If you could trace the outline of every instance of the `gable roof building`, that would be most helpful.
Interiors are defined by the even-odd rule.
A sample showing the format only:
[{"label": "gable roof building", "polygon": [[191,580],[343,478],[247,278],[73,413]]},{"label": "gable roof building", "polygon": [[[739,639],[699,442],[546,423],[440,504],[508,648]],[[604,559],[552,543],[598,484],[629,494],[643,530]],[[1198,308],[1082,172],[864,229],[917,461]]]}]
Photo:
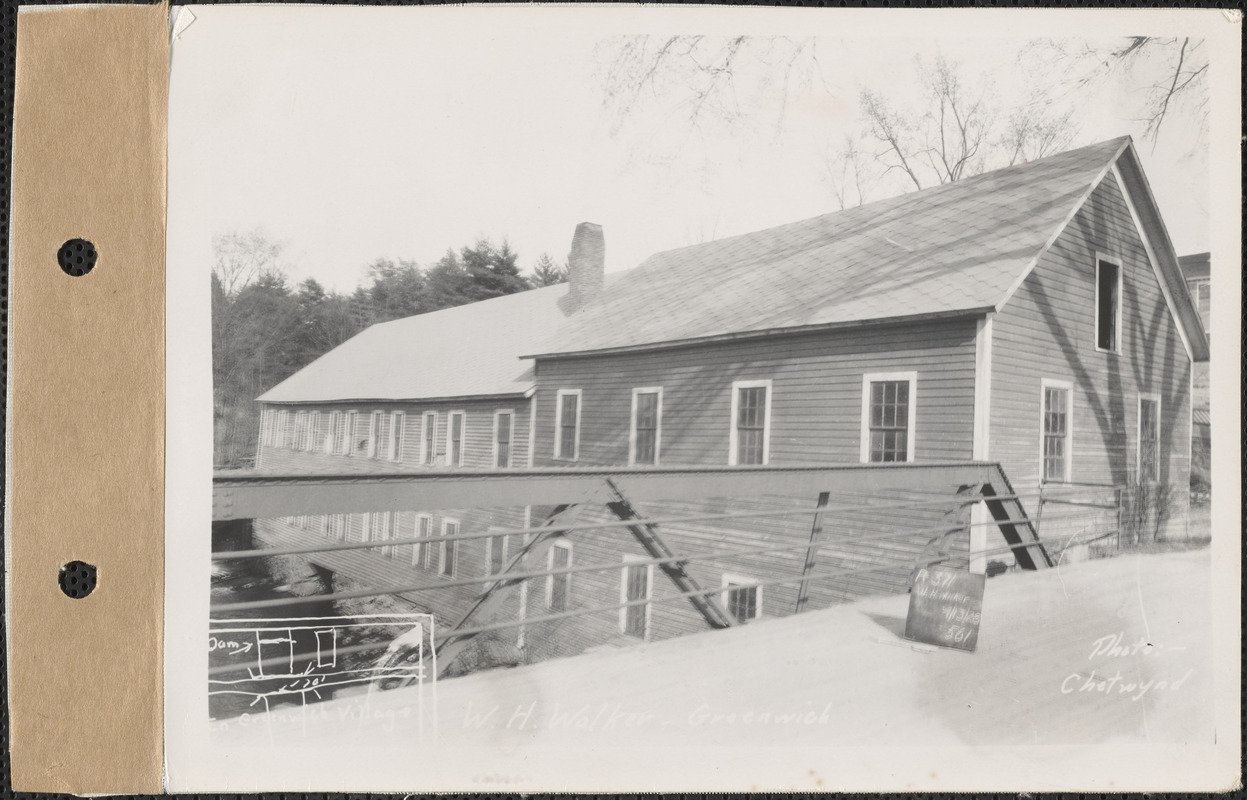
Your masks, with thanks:
[{"label": "gable roof building", "polygon": [[[1171,310],[1187,329],[1199,324],[1162,222],[1128,136],[955,182],[786,225],[659,253],[619,278],[606,295],[566,321],[533,355],[550,356],[639,349],[908,318],[921,319],[1000,311],[1051,244],[1110,172],[1119,174],[1142,224],[1146,225],[1154,269],[1162,282]],[[1187,343],[1193,360],[1207,360],[1206,347],[1199,341]]]},{"label": "gable roof building", "polygon": [[260,403],[305,403],[367,400],[435,399],[456,397],[525,395],[533,386],[533,365],[518,358],[524,351],[551,336],[563,319],[557,304],[568,288],[560,284],[373,325],[335,348],[259,397]]},{"label": "gable roof building", "polygon": [[966,179],[777,227],[657,253],[632,270],[611,277],[609,291],[594,291],[581,309],[569,314],[568,300],[582,279],[574,274],[571,288],[561,284],[371,326],[257,398],[261,403],[300,403],[525,395],[534,387],[532,358],[636,350],[908,319],[916,320],[999,312],[1106,175],[1117,174],[1145,237],[1150,259],[1192,361],[1207,361],[1208,351],[1202,324],[1129,137],[1122,137]]},{"label": "gable roof building", "polygon": [[[744,468],[869,464],[907,476],[980,462],[998,463],[1021,515],[1063,547],[1079,535],[1118,536],[1135,518],[1114,511],[1128,491],[1189,485],[1192,363],[1207,360],[1207,340],[1131,141],[1122,138],[813,219],[656,254],[634,269],[604,280],[601,229],[582,223],[573,242],[569,283],[373,326],[263,395],[259,464],[267,470],[346,473],[452,469],[627,470],[723,471]],[[427,541],[403,551],[330,550],[317,563],[371,586],[408,586],[412,572],[434,581],[427,602],[437,614],[456,619],[478,598],[468,574],[488,584],[509,556],[505,539],[489,531],[530,529],[549,509],[413,509],[392,515],[349,513],[322,521],[267,519],[258,530],[275,545],[295,546],[319,529],[329,539],[361,543],[416,536]],[[575,511],[577,525],[528,555],[528,563],[577,568],[577,577],[518,594],[504,616],[528,621],[521,636],[547,655],[572,653],[619,636],[641,640],[703,629],[705,620],[651,592],[649,568],[628,561],[654,551],[595,529],[596,500]],[[914,564],[949,523],[945,508],[923,507],[944,489],[929,484],[881,494],[861,485],[827,487],[843,499],[818,559],[854,576],[810,590],[813,607],[839,602],[852,593],[905,590]],[[721,587],[737,618],[787,614],[803,607],[789,555],[779,552],[691,562],[686,572],[700,587]],[[714,498],[715,514],[741,512],[740,525],[662,522],[672,552],[715,552],[726,543],[811,546],[809,518],[748,522],[759,498]],[[976,503],[956,546],[958,563],[985,572],[988,559],[1011,559],[1018,551],[989,542],[987,509]],[[1185,535],[1188,505],[1182,492],[1153,516],[1155,535]],[[1095,509],[1077,518],[1041,510],[1053,493]],[[624,598],[635,612],[586,616],[560,628],[565,608],[612,610]],[[683,514],[710,506],[680,498],[673,479],[670,507]],[[661,519],[666,501],[645,508]]]}]

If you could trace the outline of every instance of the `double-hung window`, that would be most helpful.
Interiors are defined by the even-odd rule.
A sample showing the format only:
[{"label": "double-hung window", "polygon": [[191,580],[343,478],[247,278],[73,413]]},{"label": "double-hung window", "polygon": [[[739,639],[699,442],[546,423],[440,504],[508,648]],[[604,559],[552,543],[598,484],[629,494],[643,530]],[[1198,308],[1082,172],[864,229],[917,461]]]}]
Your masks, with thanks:
[{"label": "double-hung window", "polygon": [[[412,545],[412,557],[411,562],[413,566],[422,566],[427,569],[431,567],[431,563],[434,550],[430,542],[419,542]],[[415,529],[415,537],[421,539],[431,538],[432,524],[432,518],[426,514],[420,514],[416,516]]]},{"label": "double-hung window", "polygon": [[465,442],[465,426],[466,414],[460,410],[449,413],[448,432],[448,454],[450,466],[462,466],[464,462]]},{"label": "double-hung window", "polygon": [[488,575],[499,575],[504,571],[506,563],[505,535],[495,535],[486,539],[486,569]]},{"label": "double-hung window", "polygon": [[[398,512],[388,512],[382,512],[381,535],[382,540],[387,541],[393,541],[396,537],[396,529]],[[391,544],[381,548],[381,555],[386,558],[393,558],[397,547]]]},{"label": "double-hung window", "polygon": [[[563,572],[546,576],[546,608],[553,612],[567,611],[567,602],[571,597],[571,572]],[[550,546],[549,567],[551,573],[558,569],[566,569],[571,567],[571,542],[564,540],[556,542]]]},{"label": "double-hung window", "polygon": [[1042,384],[1042,455],[1043,479],[1047,482],[1070,482],[1072,473],[1072,386],[1071,382],[1043,379]]},{"label": "double-hung window", "polygon": [[1161,402],[1159,395],[1151,394],[1140,394],[1138,402],[1138,428],[1137,435],[1138,445],[1137,466],[1140,483],[1146,484],[1157,483],[1160,479],[1160,436]]},{"label": "double-hung window", "polygon": [[556,394],[555,444],[554,458],[564,460],[577,460],[579,453],[580,423],[581,417],[581,389],[559,389]]},{"label": "double-hung window", "polygon": [[355,455],[356,444],[358,417],[358,411],[352,410],[346,413],[345,440],[344,454],[349,455]]},{"label": "double-hung window", "polygon": [[1095,310],[1096,348],[1102,352],[1120,353],[1121,302],[1122,290],[1122,270],[1120,264],[1107,260],[1102,257],[1097,257],[1095,275]]},{"label": "double-hung window", "polygon": [[735,575],[724,575],[722,579],[722,601],[727,612],[740,623],[744,623],[759,617],[762,609],[762,595],[763,587],[758,585],[756,579]]},{"label": "double-hung window", "polygon": [[629,563],[639,558],[624,555],[620,593],[621,603],[630,603],[620,609],[620,628],[623,633],[645,639],[649,638],[651,605],[648,601],[652,598],[652,579],[653,565]]},{"label": "double-hung window", "polygon": [[633,388],[630,441],[629,463],[635,465],[659,465],[661,437],[662,387]]},{"label": "double-hung window", "polygon": [[330,419],[330,439],[329,452],[335,454],[340,454],[344,452],[343,442],[345,437],[344,435],[343,416],[341,411],[336,410],[331,412]]},{"label": "double-hung window", "polygon": [[916,393],[917,372],[867,374],[863,376],[863,399],[861,445],[861,462],[866,463],[907,462],[914,460]]},{"label": "double-hung window", "polygon": [[393,411],[390,416],[389,434],[387,446],[387,457],[392,461],[402,461],[405,438],[405,411]]},{"label": "double-hung window", "polygon": [[437,437],[438,415],[436,411],[428,411],[423,416],[421,451],[420,464],[425,465],[435,465],[437,456]]},{"label": "double-hung window", "polygon": [[[572,573],[567,572],[547,575],[546,596],[547,609],[553,612],[567,611],[571,590]],[[551,571],[570,568],[572,564],[572,543],[565,540],[555,541],[550,548],[548,558],[548,569]]]},{"label": "double-hung window", "polygon": [[312,411],[309,415],[309,430],[308,451],[318,453],[323,450],[323,441],[320,434],[320,411]]},{"label": "double-hung window", "polygon": [[369,418],[369,424],[367,436],[366,455],[370,458],[376,458],[378,454],[378,445],[381,431],[382,419],[382,411],[372,411]]},{"label": "double-hung window", "polygon": [[[367,515],[365,535],[367,541],[372,542],[389,541],[395,539],[395,513],[387,512],[372,512]],[[383,557],[392,558],[394,554],[394,545],[387,545],[377,549]]]},{"label": "double-hung window", "polygon": [[439,574],[444,577],[451,578],[456,577],[458,545],[458,537],[460,529],[460,521],[451,519],[444,519],[442,524],[441,533],[444,539],[441,543],[440,553]]},{"label": "double-hung window", "polygon": [[729,436],[729,465],[764,465],[769,463],[769,448],[771,408],[771,380],[757,380],[753,381],[737,381],[732,384],[731,409],[731,426]]},{"label": "double-hung window", "polygon": [[494,466],[498,468],[509,468],[511,463],[513,444],[513,412],[506,410],[495,411],[494,422]]}]

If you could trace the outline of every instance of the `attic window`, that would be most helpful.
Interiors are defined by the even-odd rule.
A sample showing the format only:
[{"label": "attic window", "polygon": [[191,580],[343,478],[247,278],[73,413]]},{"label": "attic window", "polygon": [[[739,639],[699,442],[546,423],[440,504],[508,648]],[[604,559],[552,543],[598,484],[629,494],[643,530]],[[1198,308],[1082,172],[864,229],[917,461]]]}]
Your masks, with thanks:
[{"label": "attic window", "polygon": [[1116,353],[1120,351],[1119,333],[1121,318],[1121,270],[1120,265],[1098,258],[1096,268],[1096,346],[1098,350]]}]

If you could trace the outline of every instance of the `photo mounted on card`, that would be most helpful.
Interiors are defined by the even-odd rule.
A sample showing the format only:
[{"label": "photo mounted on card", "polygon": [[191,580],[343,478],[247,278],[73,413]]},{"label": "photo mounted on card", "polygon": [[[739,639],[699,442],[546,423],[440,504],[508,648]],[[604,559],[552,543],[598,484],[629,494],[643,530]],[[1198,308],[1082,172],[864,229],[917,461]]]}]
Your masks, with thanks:
[{"label": "photo mounted on card", "polygon": [[[195,7],[173,8],[169,114],[166,758],[170,790],[514,791],[1212,789],[1234,783],[1236,735],[1237,526],[1212,523],[1236,480],[1237,380],[1210,369],[1212,323],[1230,325],[1240,266],[1233,236],[1238,185],[1219,182],[1237,118],[1237,21],[1217,12],[848,12],[808,9]],[[1232,330],[1215,344],[1230,370],[1239,348]]]}]

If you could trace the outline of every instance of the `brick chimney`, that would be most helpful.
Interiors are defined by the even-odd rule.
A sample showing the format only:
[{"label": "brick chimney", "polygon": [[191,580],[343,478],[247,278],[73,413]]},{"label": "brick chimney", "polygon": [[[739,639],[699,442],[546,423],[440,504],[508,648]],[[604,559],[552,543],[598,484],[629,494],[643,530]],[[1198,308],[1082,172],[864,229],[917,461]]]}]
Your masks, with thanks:
[{"label": "brick chimney", "polygon": [[582,222],[576,226],[568,259],[568,275],[569,289],[565,306],[567,313],[573,313],[589,303],[600,294],[604,286],[604,265],[605,247],[602,227],[596,223]]}]

